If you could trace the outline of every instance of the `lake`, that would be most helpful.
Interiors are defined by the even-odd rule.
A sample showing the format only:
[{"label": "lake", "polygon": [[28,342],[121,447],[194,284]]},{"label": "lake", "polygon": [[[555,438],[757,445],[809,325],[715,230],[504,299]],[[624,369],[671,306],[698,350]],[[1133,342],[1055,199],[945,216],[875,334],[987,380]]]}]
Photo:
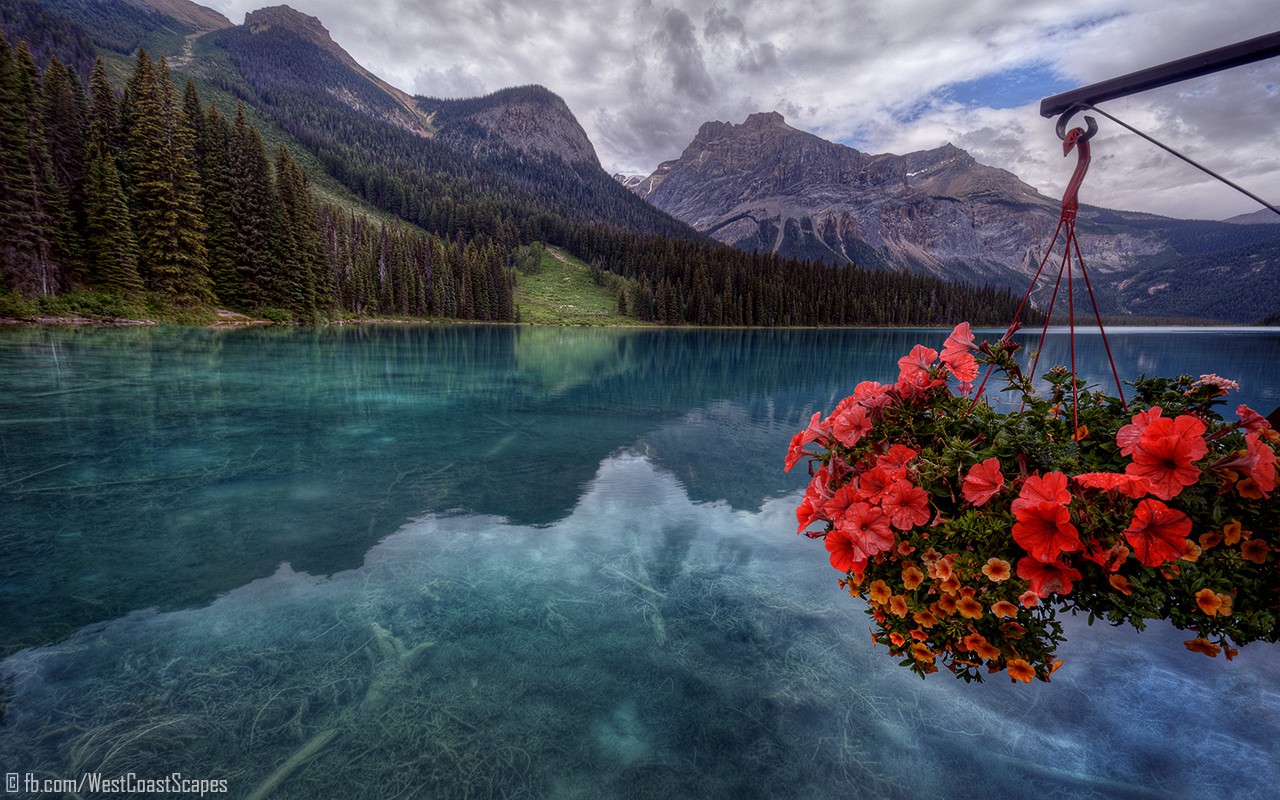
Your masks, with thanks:
[{"label": "lake", "polygon": [[[1272,797],[1280,776],[1280,646],[1251,644],[1231,663],[1186,652],[1186,634],[1157,623],[1141,634],[1069,618],[1065,662],[1051,684],[961,683],[944,674],[921,681],[872,644],[861,604],[840,591],[822,544],[795,535],[794,510],[808,476],[781,470],[790,436],[866,379],[893,380],[897,359],[918,342],[940,349],[946,330],[642,330],[464,326],[230,329],[0,329],[0,764],[32,796],[62,780],[171,781],[150,788],[223,790],[232,797],[629,798]],[[1242,384],[1232,398],[1267,414],[1280,404],[1280,330],[1114,329],[1110,339],[1122,376],[1218,373]],[[1077,339],[1082,375],[1105,388],[1112,382],[1096,333]],[[1067,361],[1067,336],[1051,333],[1041,367]]]}]

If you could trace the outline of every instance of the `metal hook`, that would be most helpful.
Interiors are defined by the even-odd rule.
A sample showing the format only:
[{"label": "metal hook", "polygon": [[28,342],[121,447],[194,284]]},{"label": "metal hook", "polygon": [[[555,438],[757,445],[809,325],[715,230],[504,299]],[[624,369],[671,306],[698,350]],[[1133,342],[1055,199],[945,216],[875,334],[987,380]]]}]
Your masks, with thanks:
[{"label": "metal hook", "polygon": [[[1055,129],[1060,140],[1065,140],[1067,136],[1067,124],[1072,116],[1081,111],[1091,107],[1084,105],[1077,105],[1066,110],[1059,117]],[[1098,126],[1095,117],[1086,115],[1084,119],[1088,129],[1079,137],[1078,141],[1088,141],[1098,132]]]}]

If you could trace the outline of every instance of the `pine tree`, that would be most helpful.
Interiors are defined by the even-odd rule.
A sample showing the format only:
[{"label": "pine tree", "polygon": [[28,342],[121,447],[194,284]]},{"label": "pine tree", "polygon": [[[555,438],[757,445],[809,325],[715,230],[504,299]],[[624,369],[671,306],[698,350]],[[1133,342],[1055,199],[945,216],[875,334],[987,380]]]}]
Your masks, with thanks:
[{"label": "pine tree", "polygon": [[208,269],[214,292],[220,304],[233,308],[247,306],[243,283],[237,266],[239,250],[232,209],[232,189],[230,173],[230,128],[223,116],[210,104],[197,129],[197,159],[201,175],[202,197],[205,214]]},{"label": "pine tree", "polygon": [[238,103],[229,138],[229,173],[231,185],[231,219],[235,231],[237,251],[236,262],[245,303],[250,306],[286,305],[281,300],[282,291],[278,282],[279,240],[283,217],[273,186],[270,166],[261,135],[247,120],[243,105]]},{"label": "pine tree", "polygon": [[15,54],[10,51],[6,41],[0,36],[0,229],[5,233],[0,239],[0,274],[8,285],[26,297],[53,294],[60,290],[60,273],[53,249],[59,221],[50,210],[51,201],[56,207],[61,198],[51,172],[43,139],[39,77],[29,50],[21,41]]},{"label": "pine tree", "polygon": [[56,199],[52,204],[57,225],[54,241],[54,252],[64,268],[69,283],[82,273],[85,256],[82,234],[85,221],[85,126],[86,104],[83,87],[78,78],[55,57],[51,57],[43,82],[42,124],[50,168],[51,188]]},{"label": "pine tree", "polygon": [[319,238],[309,184],[305,175],[284,145],[280,145],[276,162],[276,183],[284,219],[282,273],[289,286],[292,303],[289,307],[296,313],[309,315],[315,312],[318,305],[329,306],[329,302],[320,284],[317,266],[321,263]]},{"label": "pine tree", "polygon": [[196,305],[213,301],[207,269],[207,255],[198,176],[194,162],[194,133],[184,110],[180,106],[163,56],[154,68],[146,52],[140,48],[137,67],[126,96],[126,120],[129,127],[127,158],[133,193],[133,203],[141,271],[148,286],[180,305]]},{"label": "pine tree", "polygon": [[114,95],[100,59],[95,62],[90,79],[91,96],[86,135],[85,222],[85,252],[87,279],[92,285],[127,296],[140,295],[144,289],[137,267],[137,247],[128,205],[122,186],[115,154],[118,114]]}]

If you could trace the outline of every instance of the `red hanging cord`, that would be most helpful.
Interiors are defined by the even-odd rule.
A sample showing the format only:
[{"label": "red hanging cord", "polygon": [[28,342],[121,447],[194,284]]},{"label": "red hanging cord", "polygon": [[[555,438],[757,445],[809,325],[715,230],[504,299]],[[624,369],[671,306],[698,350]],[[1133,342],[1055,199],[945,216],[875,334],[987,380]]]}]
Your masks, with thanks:
[{"label": "red hanging cord", "polygon": [[[1064,158],[1075,148],[1078,157],[1077,164],[1063,196],[1059,223],[1012,321],[999,343],[1006,344],[1020,327],[1020,318],[1060,237],[1064,240],[1062,257],[1037,347],[1030,369],[1030,375],[1034,378],[1065,272],[1067,280],[1067,296],[1071,368],[1074,435],[1079,435],[1078,405],[1078,387],[1075,340],[1074,287],[1072,267],[1072,252],[1084,280],[1107,357],[1122,405],[1127,411],[1127,403],[1097,303],[1075,232],[1075,223],[1079,208],[1078,191],[1091,161],[1090,139],[1097,131],[1096,120],[1086,116],[1088,130],[1077,127],[1063,134],[1063,124],[1069,116],[1070,111],[1059,121],[1058,130],[1063,139]],[[978,401],[992,372],[990,367],[973,398]]]}]

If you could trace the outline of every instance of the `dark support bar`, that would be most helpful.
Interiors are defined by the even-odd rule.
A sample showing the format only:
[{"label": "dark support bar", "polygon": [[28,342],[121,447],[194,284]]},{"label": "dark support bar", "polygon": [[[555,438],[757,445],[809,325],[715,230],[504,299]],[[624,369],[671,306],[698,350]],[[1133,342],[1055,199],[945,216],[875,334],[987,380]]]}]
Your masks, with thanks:
[{"label": "dark support bar", "polygon": [[1042,117],[1051,118],[1077,106],[1090,105],[1130,95],[1273,57],[1280,56],[1280,31],[1138,71],[1046,98],[1041,102],[1040,111]]}]

